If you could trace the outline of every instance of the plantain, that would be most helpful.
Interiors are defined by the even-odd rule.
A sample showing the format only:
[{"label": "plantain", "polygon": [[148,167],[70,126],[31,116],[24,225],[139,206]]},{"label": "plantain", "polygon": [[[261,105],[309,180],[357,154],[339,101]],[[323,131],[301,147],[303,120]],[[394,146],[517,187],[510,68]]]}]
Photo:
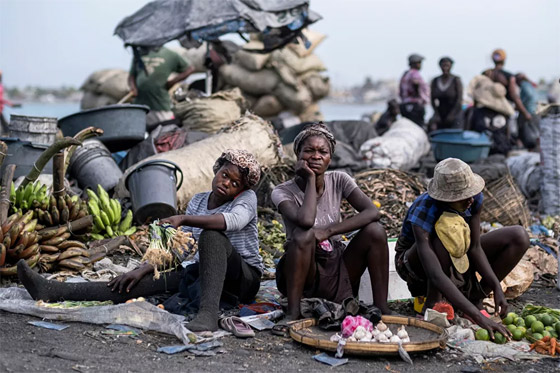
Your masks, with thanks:
[{"label": "plantain", "polygon": [[101,231],[105,230],[105,225],[103,222],[103,221],[99,215],[93,215],[93,220],[96,227]]},{"label": "plantain", "polygon": [[5,263],[6,256],[7,254],[7,250],[5,245],[1,244],[0,245],[0,266],[3,266]]},{"label": "plantain", "polygon": [[114,232],[111,226],[109,225],[106,226],[106,231],[107,233],[110,237],[114,237]]},{"label": "plantain", "polygon": [[45,221],[49,226],[53,226],[54,225],[52,217],[49,211],[43,210],[44,211]]},{"label": "plantain", "polygon": [[[13,265],[15,266],[0,268],[0,276],[13,276],[17,275],[17,265]],[[39,253],[30,258],[26,259],[27,264],[32,268],[36,265],[39,259],[40,255]]]},{"label": "plantain", "polygon": [[102,220],[105,227],[105,229],[109,226],[111,225],[111,221],[107,213],[103,210],[100,212],[100,216]]},{"label": "plantain", "polygon": [[6,234],[10,229],[13,224],[22,216],[21,213],[17,212],[19,213],[15,213],[9,216],[4,224],[3,226],[2,224],[2,230],[3,234]]},{"label": "plantain", "polygon": [[35,230],[38,220],[36,219],[34,219],[25,225],[22,231],[25,232],[30,232]]},{"label": "plantain", "polygon": [[88,195],[89,200],[92,201],[93,201],[97,204],[99,203],[99,199],[95,192],[92,190],[88,188],[86,191]]},{"label": "plantain", "polygon": [[112,222],[112,224],[119,223],[121,220],[121,206],[119,202],[115,199],[111,199],[110,202],[111,207],[114,219]]},{"label": "plantain", "polygon": [[67,240],[56,246],[60,249],[63,250],[67,249],[71,247],[78,247],[84,249],[86,249],[86,245],[83,243],[79,241],[73,240]]},{"label": "plantain", "polygon": [[73,207],[74,203],[71,197],[67,194],[66,193],[64,197],[66,205],[70,210]]},{"label": "plantain", "polygon": [[88,215],[87,209],[80,209],[80,210],[76,219],[80,219]]},{"label": "plantain", "polygon": [[54,237],[59,236],[67,232],[68,228],[66,225],[59,227],[53,227],[44,229],[38,232],[41,241],[46,240],[47,240]]},{"label": "plantain", "polygon": [[53,224],[57,225],[60,224],[60,215],[58,209],[55,204],[55,206],[51,206],[51,215],[53,223]]},{"label": "plantain", "polygon": [[77,217],[80,210],[80,204],[78,203],[76,203],[72,205],[72,209],[70,211],[69,217],[70,221],[72,221],[76,220]]},{"label": "plantain", "polygon": [[92,200],[91,200],[87,203],[89,210],[89,212],[93,215],[95,216],[100,214],[100,211],[98,203]]},{"label": "plantain", "polygon": [[30,246],[22,251],[18,256],[18,257],[22,259],[26,259],[38,253],[39,253],[39,246],[38,244],[34,244]]},{"label": "plantain", "polygon": [[69,220],[70,213],[68,208],[66,205],[61,211],[60,215],[60,219],[62,223],[67,223]]},{"label": "plantain", "polygon": [[45,241],[42,241],[41,244],[46,245],[58,246],[61,243],[68,239],[71,235],[70,233],[65,233],[60,236],[55,237]]},{"label": "plantain", "polygon": [[128,210],[126,215],[124,219],[121,222],[119,226],[119,230],[123,232],[126,232],[130,227],[132,222],[133,216],[132,210]]},{"label": "plantain", "polygon": [[96,233],[90,233],[91,238],[95,240],[103,240],[105,237],[103,235]]},{"label": "plantain", "polygon": [[71,258],[72,260],[73,261],[78,262],[84,265],[86,265],[90,264],[90,259],[86,257],[82,256],[76,256]]},{"label": "plantain", "polygon": [[84,256],[89,257],[89,253],[85,250],[81,248],[77,247],[72,247],[61,253],[59,257],[58,256],[58,261],[78,256]]},{"label": "plantain", "polygon": [[24,228],[25,224],[24,222],[19,222],[16,224],[14,224],[8,233],[9,237],[10,236],[12,244],[16,242],[16,240],[20,233],[23,228]]},{"label": "plantain", "polygon": [[57,206],[59,211],[62,212],[62,210],[66,207],[67,207],[65,199],[63,196],[58,196],[57,201]]},{"label": "plantain", "polygon": [[30,232],[30,235],[28,239],[27,246],[33,245],[33,244],[37,243],[39,239],[39,235],[36,230],[32,232]]},{"label": "plantain", "polygon": [[7,248],[11,247],[11,236],[8,234],[7,233],[4,237],[2,244]]},{"label": "plantain", "polygon": [[41,254],[40,261],[44,262],[49,263],[55,262],[58,258],[60,254],[59,253],[55,253],[53,254]]},{"label": "plantain", "polygon": [[136,227],[132,227],[128,229],[129,230],[124,231],[122,235],[127,236],[129,236],[135,233],[136,231]]},{"label": "plantain", "polygon": [[23,245],[23,247],[27,247],[28,245],[28,241],[30,234],[30,232],[24,232],[18,237],[20,238],[16,241],[15,246]]},{"label": "plantain", "polygon": [[78,261],[74,260],[71,258],[67,259],[66,259],[59,261],[58,260],[58,265],[64,267],[71,269],[80,270],[84,269],[85,268],[84,264],[83,264]]},{"label": "plantain", "polygon": [[39,250],[42,252],[49,253],[54,254],[52,253],[57,253],[59,252],[59,248],[55,246],[49,245],[45,245],[41,244],[40,246],[39,244]]}]

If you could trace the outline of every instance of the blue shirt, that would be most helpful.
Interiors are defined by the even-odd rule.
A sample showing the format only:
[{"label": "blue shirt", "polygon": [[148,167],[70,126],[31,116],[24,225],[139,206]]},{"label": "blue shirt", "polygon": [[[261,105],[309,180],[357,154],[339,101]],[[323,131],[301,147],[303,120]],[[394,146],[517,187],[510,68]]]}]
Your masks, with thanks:
[{"label": "blue shirt", "polygon": [[[417,198],[410,207],[405,217],[400,235],[404,242],[410,243],[410,247],[415,241],[415,239],[412,227],[413,224],[419,227],[430,234],[434,231],[435,224],[443,212],[450,210],[444,202],[438,201],[429,196],[427,192]],[[483,196],[482,192],[474,196],[474,203],[465,211],[459,214],[464,218],[468,224],[472,216],[479,212],[482,206]]]}]

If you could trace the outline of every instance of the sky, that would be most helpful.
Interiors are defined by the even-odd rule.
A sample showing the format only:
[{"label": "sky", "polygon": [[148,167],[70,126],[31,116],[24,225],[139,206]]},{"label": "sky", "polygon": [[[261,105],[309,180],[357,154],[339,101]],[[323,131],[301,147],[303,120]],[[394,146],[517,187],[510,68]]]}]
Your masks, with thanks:
[{"label": "sky", "polygon": [[[438,59],[446,54],[455,60],[453,72],[467,81],[484,69],[492,65],[490,55],[494,48],[504,48],[507,54],[506,68],[512,72],[525,72],[532,80],[560,78],[560,0],[343,0],[310,0],[311,8],[324,17],[311,28],[327,35],[327,39],[315,50],[327,67],[333,86],[348,87],[362,83],[367,75],[374,79],[398,79],[407,66],[407,55],[417,52],[425,57],[422,73],[427,80],[439,74]],[[144,6],[148,0],[0,0],[0,68],[3,72],[3,82],[6,87],[34,85],[45,87],[80,86],[91,72],[104,68],[117,68],[128,69],[132,54],[112,32],[119,21]]]}]

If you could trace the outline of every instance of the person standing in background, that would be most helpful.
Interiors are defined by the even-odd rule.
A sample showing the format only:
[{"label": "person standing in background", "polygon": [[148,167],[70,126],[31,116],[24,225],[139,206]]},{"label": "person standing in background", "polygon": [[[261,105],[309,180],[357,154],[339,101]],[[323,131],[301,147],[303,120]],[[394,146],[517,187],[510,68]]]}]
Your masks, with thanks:
[{"label": "person standing in background", "polygon": [[[182,81],[195,71],[194,67],[189,65],[179,54],[166,48],[162,47],[157,49],[152,49],[138,48],[135,54],[129,74],[128,80],[131,91],[134,98],[133,103],[149,106],[150,110],[146,118],[148,128],[153,127],[157,124],[174,118],[171,108],[171,99],[167,91],[177,83]],[[173,73],[179,74],[169,81],[169,77]]]},{"label": "person standing in background", "polygon": [[17,103],[14,103],[4,97],[4,89],[2,81],[2,72],[0,69],[0,127],[0,135],[4,135],[8,133],[8,123],[5,118],[3,114],[3,111],[4,105],[16,108],[17,107],[21,107],[21,104]]},{"label": "person standing in background", "polygon": [[424,57],[417,54],[413,54],[408,57],[410,69],[405,72],[400,80],[399,89],[399,94],[401,101],[401,105],[400,109],[402,116],[409,119],[422,127],[424,126],[425,105],[430,101],[430,94],[429,87],[420,74],[421,65]]},{"label": "person standing in background", "polygon": [[429,131],[440,129],[451,128],[461,128],[461,119],[463,88],[461,80],[459,77],[450,73],[454,61],[449,57],[442,57],[439,62],[442,74],[431,81],[431,103],[435,113],[429,122]]}]

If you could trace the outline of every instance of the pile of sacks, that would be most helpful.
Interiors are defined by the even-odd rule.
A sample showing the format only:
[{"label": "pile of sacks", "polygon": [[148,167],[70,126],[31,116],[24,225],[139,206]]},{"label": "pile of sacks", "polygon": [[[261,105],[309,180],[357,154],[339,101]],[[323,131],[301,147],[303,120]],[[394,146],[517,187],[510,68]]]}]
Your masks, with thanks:
[{"label": "pile of sacks", "polygon": [[327,69],[318,56],[312,52],[323,40],[326,36],[310,31],[303,32],[311,43],[311,47],[307,49],[301,44],[289,44],[285,47],[267,54],[263,54],[246,51],[252,49],[263,49],[262,42],[253,39],[233,55],[233,64],[223,65],[220,69],[220,77],[228,86],[239,87],[248,101],[250,110],[262,117],[273,117],[285,110],[299,116],[302,121],[318,120],[322,119],[317,102],[329,94],[330,87],[329,78],[320,73]]},{"label": "pile of sacks", "polygon": [[129,91],[128,82],[128,72],[122,69],[104,69],[92,73],[86,80],[80,88],[84,93],[80,104],[81,110],[90,109],[115,104],[119,102],[123,97],[127,95]]}]

